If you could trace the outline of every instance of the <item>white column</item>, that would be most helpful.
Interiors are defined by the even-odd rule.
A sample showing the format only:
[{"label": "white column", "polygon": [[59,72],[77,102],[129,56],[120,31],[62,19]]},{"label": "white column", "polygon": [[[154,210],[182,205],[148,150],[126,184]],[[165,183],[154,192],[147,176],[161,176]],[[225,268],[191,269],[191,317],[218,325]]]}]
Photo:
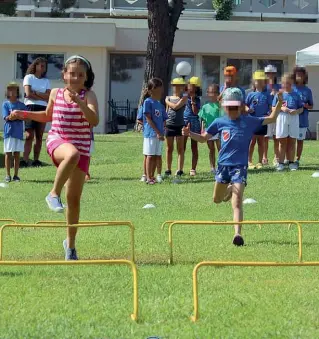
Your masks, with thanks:
[{"label": "white column", "polygon": [[103,52],[103,57],[105,74],[104,85],[105,83],[104,90],[104,94],[105,92],[104,99],[104,109],[102,113],[101,111],[100,118],[100,124],[102,125],[101,129],[101,133],[108,133],[107,129],[106,122],[110,120],[109,113],[109,105],[108,105],[110,86],[110,56],[109,51],[105,48]]},{"label": "white column", "polygon": [[193,70],[194,76],[196,76],[202,78],[202,58],[201,54],[197,54],[195,55],[194,66],[194,72]]}]

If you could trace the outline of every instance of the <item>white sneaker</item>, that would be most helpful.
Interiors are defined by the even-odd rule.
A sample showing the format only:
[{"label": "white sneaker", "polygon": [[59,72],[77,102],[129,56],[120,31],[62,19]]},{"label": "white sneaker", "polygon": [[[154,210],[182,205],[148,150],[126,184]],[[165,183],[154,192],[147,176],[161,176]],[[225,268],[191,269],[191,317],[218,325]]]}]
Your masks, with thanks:
[{"label": "white sneaker", "polygon": [[147,180],[147,179],[146,175],[142,175],[142,178],[141,176],[140,182],[146,182]]},{"label": "white sneaker", "polygon": [[289,166],[289,170],[292,171],[296,171],[298,168],[298,164],[294,162],[295,163],[290,163]]},{"label": "white sneaker", "polygon": [[280,163],[278,163],[277,167],[276,165],[276,170],[279,171],[283,171],[285,168],[284,164]]},{"label": "white sneaker", "polygon": [[163,178],[162,178],[161,174],[158,174],[156,178],[156,180],[158,183],[162,183],[163,182]]}]

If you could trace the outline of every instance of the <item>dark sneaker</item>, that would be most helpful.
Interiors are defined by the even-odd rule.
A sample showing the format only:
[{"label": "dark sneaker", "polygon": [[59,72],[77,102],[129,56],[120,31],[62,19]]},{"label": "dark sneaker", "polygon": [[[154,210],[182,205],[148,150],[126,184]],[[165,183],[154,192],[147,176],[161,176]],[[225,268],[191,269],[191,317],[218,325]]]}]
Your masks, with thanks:
[{"label": "dark sneaker", "polygon": [[61,201],[61,198],[59,197],[54,197],[49,193],[47,197],[46,196],[46,201],[48,205],[49,209],[57,213],[63,213],[64,209],[64,207]]},{"label": "dark sneaker", "polygon": [[73,260],[78,260],[77,253],[75,248],[73,249],[68,248],[67,246],[67,242],[66,238],[63,242],[63,246],[65,253],[65,259],[66,261]]},{"label": "dark sneaker", "polygon": [[239,235],[235,235],[233,239],[233,244],[236,246],[244,246],[244,240],[242,236],[238,234]]},{"label": "dark sneaker", "polygon": [[172,174],[171,170],[166,170],[165,173],[166,176],[170,176]]},{"label": "dark sneaker", "polygon": [[20,178],[19,177],[15,175],[13,178],[13,181],[16,182],[20,182]]},{"label": "dark sneaker", "polygon": [[12,177],[7,175],[5,178],[5,182],[9,183],[9,181],[10,183],[12,179],[10,178]]},{"label": "dark sneaker", "polygon": [[34,160],[32,163],[32,167],[42,167],[43,166],[41,161],[37,160]]},{"label": "dark sneaker", "polygon": [[176,172],[176,176],[180,176],[184,175],[184,172],[181,170],[180,170]]},{"label": "dark sneaker", "polygon": [[27,168],[29,164],[28,163],[27,161],[23,160],[21,160],[20,163],[20,168]]}]

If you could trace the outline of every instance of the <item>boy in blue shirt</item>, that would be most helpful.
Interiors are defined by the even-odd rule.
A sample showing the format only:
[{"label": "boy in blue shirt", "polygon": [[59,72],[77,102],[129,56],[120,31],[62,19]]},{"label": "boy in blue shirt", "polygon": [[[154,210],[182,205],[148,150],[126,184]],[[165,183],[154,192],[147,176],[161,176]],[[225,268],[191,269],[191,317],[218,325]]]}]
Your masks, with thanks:
[{"label": "boy in blue shirt", "polygon": [[12,111],[17,110],[28,110],[24,104],[18,100],[20,95],[19,86],[16,82],[12,82],[7,85],[6,94],[7,100],[3,102],[2,109],[2,115],[5,122],[4,125],[4,145],[5,161],[6,173],[5,182],[11,182],[12,178],[10,172],[11,168],[12,156],[13,153],[14,161],[14,172],[13,181],[20,182],[18,175],[20,159],[20,152],[24,152],[24,122],[21,120],[9,120],[11,119],[10,115]]},{"label": "boy in blue shirt", "polygon": [[161,157],[164,138],[165,121],[167,120],[167,114],[164,107],[160,101],[162,97],[163,89],[163,85],[161,80],[157,78],[149,80],[147,88],[149,97],[143,102],[143,117],[144,135],[143,152],[146,157],[146,167],[147,183],[152,185],[156,183],[154,175],[157,162]]},{"label": "boy in blue shirt", "polygon": [[293,74],[295,85],[293,89],[299,95],[301,100],[303,104],[303,112],[299,116],[299,134],[297,140],[297,153],[296,166],[299,167],[299,162],[302,154],[303,148],[303,144],[306,137],[306,133],[309,126],[309,109],[313,109],[313,97],[311,89],[306,85],[308,82],[308,74],[305,68],[296,66],[294,69]]},{"label": "boy in blue shirt", "polygon": [[233,218],[235,225],[235,235],[233,239],[233,244],[237,246],[244,246],[244,240],[241,234],[241,226],[235,223],[243,221],[243,208],[242,204],[244,189],[246,185],[247,176],[248,156],[249,145],[254,134],[258,130],[263,126],[276,121],[282,105],[282,101],[281,92],[278,96],[278,102],[275,108],[269,116],[263,117],[258,117],[242,114],[243,98],[241,91],[237,88],[230,88],[224,91],[222,104],[226,115],[215,120],[206,130],[202,135],[191,132],[189,126],[185,127],[183,130],[184,135],[189,136],[196,141],[204,143],[214,135],[220,132],[221,138],[221,149],[219,155],[217,172],[215,177],[216,181],[214,189],[213,200],[216,204],[232,199],[233,214]]}]

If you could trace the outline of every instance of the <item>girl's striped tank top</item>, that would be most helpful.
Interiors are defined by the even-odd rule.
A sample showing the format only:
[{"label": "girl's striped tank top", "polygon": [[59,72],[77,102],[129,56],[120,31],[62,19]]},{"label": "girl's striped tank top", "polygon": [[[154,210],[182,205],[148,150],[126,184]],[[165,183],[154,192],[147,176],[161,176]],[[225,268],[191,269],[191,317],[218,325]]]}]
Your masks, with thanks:
[{"label": "girl's striped tank top", "polygon": [[[47,147],[51,143],[61,139],[66,142],[71,143],[76,147],[81,155],[90,156],[91,132],[90,124],[85,118],[77,103],[67,103],[64,98],[64,93],[65,89],[58,89],[53,110],[52,123],[51,128],[48,134],[47,143]],[[80,94],[80,99],[84,101],[85,93],[84,89]]]}]

